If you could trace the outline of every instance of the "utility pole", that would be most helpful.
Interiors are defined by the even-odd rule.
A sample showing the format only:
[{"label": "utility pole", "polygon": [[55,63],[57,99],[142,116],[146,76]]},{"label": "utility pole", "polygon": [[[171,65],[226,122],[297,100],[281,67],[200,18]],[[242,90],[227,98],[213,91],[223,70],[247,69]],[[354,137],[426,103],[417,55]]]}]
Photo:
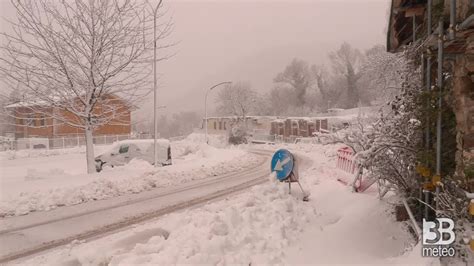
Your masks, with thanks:
[{"label": "utility pole", "polygon": [[154,49],[153,62],[153,88],[154,94],[153,92],[154,100],[153,108],[154,110],[153,116],[154,126],[154,167],[157,167],[158,163],[157,162],[157,136],[158,132],[157,117],[157,83],[156,62],[156,51],[157,47],[156,32],[157,28],[156,24],[157,18],[157,12],[162,2],[162,0],[160,0],[156,6],[153,11],[154,19],[153,45]]}]

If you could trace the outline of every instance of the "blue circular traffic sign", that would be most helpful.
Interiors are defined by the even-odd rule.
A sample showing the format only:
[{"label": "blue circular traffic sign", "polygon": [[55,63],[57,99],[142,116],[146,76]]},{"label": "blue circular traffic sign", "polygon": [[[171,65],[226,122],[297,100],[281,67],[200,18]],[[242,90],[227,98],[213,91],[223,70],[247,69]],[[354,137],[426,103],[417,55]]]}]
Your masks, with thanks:
[{"label": "blue circular traffic sign", "polygon": [[294,160],[293,156],[288,150],[284,149],[279,149],[281,150],[276,151],[272,158],[271,165],[271,170],[272,172],[276,172],[276,176],[279,181],[283,181],[287,179],[289,177],[293,170],[294,166]]}]

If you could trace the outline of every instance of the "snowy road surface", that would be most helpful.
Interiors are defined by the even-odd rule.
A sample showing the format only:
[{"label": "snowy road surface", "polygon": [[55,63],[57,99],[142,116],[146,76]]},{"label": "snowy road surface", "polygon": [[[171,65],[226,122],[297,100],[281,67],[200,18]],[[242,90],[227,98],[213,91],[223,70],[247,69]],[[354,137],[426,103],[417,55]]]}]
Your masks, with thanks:
[{"label": "snowy road surface", "polygon": [[[84,149],[63,150],[62,152],[54,151],[53,155],[45,151],[39,154],[35,151],[15,153],[13,159],[6,158],[5,153],[0,153],[1,172],[0,179],[0,217],[24,215],[32,212],[47,211],[63,206],[82,204],[91,201],[107,199],[127,194],[131,194],[207,178],[229,172],[242,170],[246,167],[252,167],[257,160],[242,149],[234,148],[217,148],[205,144],[201,141],[196,141],[191,138],[172,143],[173,165],[166,167],[155,168],[145,161],[135,160],[124,166],[104,169],[101,173],[86,174]],[[97,153],[107,147],[99,146]]]},{"label": "snowy road surface", "polygon": [[0,220],[0,262],[6,261],[28,255],[57,246],[68,243],[76,239],[89,239],[126,226],[171,212],[186,207],[201,203],[265,181],[269,173],[268,162],[269,152],[252,152],[258,155],[258,164],[252,168],[235,173],[224,174],[205,181],[193,181],[182,185],[148,191],[137,194],[120,196],[111,199],[60,208],[47,212],[32,213],[26,216],[13,217]]}]

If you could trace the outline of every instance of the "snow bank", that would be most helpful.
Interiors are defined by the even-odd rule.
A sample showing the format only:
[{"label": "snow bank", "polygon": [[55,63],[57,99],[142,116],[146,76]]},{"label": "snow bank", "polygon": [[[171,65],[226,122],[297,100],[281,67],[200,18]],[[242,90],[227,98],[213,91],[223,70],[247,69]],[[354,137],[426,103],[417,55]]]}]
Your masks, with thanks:
[{"label": "snow bank", "polygon": [[[290,243],[296,241],[296,237],[301,230],[317,217],[315,211],[308,211],[307,204],[289,195],[282,185],[273,183],[261,186],[256,186],[246,193],[238,195],[234,198],[212,203],[203,207],[169,215],[157,223],[138,227],[126,233],[109,237],[89,244],[73,245],[56,253],[53,257],[39,257],[26,263],[43,264],[50,264],[54,261],[59,264],[72,263],[76,265],[135,265],[139,264],[152,265],[193,264],[208,264],[212,265],[262,263],[283,263],[282,257],[283,251]],[[162,234],[158,234],[137,239],[136,235],[154,229],[160,228],[170,234],[167,238]],[[133,237],[135,243],[127,248],[120,244]]]},{"label": "snow bank", "polygon": [[317,216],[314,212],[308,212],[303,202],[289,196],[282,186],[277,184],[256,187],[244,195],[240,195],[233,199],[211,204],[199,209],[169,216],[161,227],[170,232],[169,239],[159,238],[144,244],[139,244],[125,254],[117,254],[103,258],[112,265],[153,264],[169,265],[174,264],[229,264],[282,263],[281,255],[288,244],[295,240],[296,233],[301,230],[309,222]]},{"label": "snow bank", "polygon": [[[139,160],[133,160],[125,166],[106,169],[100,173],[90,175],[82,174],[71,175],[66,173],[62,170],[54,168],[44,171],[29,169],[23,179],[9,182],[2,182],[2,191],[0,201],[0,216],[11,216],[24,215],[34,211],[47,211],[62,206],[74,205],[90,201],[106,199],[126,194],[137,193],[159,187],[164,187],[212,177],[229,172],[238,171],[261,163],[261,159],[240,149],[219,149],[208,145],[187,140],[173,143],[173,165],[156,169],[147,162]],[[56,163],[61,164],[60,156]]]},{"label": "snow bank", "polygon": [[[208,137],[209,145],[220,148],[223,148],[229,146],[228,143],[228,136],[225,134],[208,134]],[[184,141],[200,143],[205,143],[206,139],[205,135],[206,134],[194,132],[196,133],[192,133],[185,138]]]},{"label": "snow bank", "polygon": [[[48,157],[65,155],[70,154],[85,154],[86,150],[85,146],[80,146],[78,147],[67,148],[61,149],[33,149],[17,150],[19,151],[14,150],[0,151],[0,161],[9,160],[21,159],[25,158],[29,158]],[[107,145],[95,145],[94,148],[96,154],[99,154],[104,151],[110,148],[112,144]]]}]

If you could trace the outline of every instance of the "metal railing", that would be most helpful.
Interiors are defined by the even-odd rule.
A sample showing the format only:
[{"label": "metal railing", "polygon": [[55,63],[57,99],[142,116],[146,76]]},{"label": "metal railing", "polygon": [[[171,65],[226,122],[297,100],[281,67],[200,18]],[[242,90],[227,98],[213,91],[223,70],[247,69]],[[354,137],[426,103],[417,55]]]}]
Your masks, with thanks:
[{"label": "metal railing", "polygon": [[[80,135],[73,136],[65,136],[50,138],[22,138],[14,140],[7,140],[0,142],[0,150],[14,150],[37,149],[58,149],[71,148],[78,147],[86,145],[85,137]],[[121,135],[99,135],[93,137],[93,141],[94,145],[106,145],[111,144],[117,141],[125,140],[130,139],[151,139],[153,135],[149,134],[123,134]]]}]

